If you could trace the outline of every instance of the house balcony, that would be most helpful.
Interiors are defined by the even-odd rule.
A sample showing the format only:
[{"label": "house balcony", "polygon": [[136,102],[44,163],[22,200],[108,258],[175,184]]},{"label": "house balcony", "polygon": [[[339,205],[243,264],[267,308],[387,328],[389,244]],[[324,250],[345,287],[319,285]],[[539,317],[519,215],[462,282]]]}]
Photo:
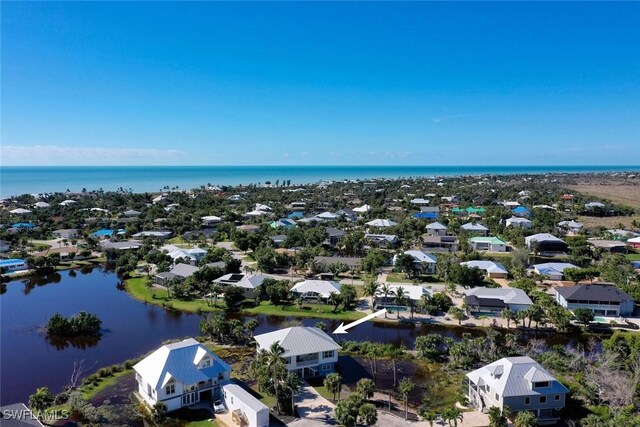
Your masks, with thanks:
[{"label": "house balcony", "polygon": [[316,355],[312,357],[300,357],[296,359],[296,366],[298,367],[302,367],[315,365],[319,364],[319,359],[317,355]]},{"label": "house balcony", "polygon": [[211,379],[207,380],[209,381],[204,382],[200,382],[197,384],[193,384],[185,387],[184,389],[184,393],[187,393],[204,389],[210,388],[217,384],[217,381],[216,383]]}]

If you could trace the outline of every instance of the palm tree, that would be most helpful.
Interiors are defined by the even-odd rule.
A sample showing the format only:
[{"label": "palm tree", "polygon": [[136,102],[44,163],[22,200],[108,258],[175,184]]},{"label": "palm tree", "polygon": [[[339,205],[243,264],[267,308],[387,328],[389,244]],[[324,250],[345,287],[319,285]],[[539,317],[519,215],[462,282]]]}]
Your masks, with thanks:
[{"label": "palm tree", "polygon": [[366,284],[363,289],[363,295],[366,297],[370,297],[371,299],[371,308],[372,312],[374,311],[375,307],[375,298],[380,288],[380,284],[374,281],[371,281]]},{"label": "palm tree", "polygon": [[[390,285],[385,283],[380,288],[378,295],[383,295],[385,304],[389,303],[387,302],[388,298],[391,294],[391,296],[395,295],[395,293],[393,289]],[[387,318],[387,313],[385,310],[385,318]]]},{"label": "palm tree", "polygon": [[250,364],[249,369],[251,373],[254,377],[258,379],[258,391],[261,392],[261,383],[260,378],[267,374],[268,368],[267,362],[268,356],[267,351],[261,348],[254,359]]},{"label": "palm tree", "polygon": [[538,421],[534,413],[530,411],[522,411],[524,412],[519,412],[516,416],[514,420],[514,427],[538,427]]},{"label": "palm tree", "polygon": [[509,308],[504,308],[506,309],[501,310],[500,314],[502,318],[504,318],[507,322],[507,329],[510,329],[510,325],[511,321],[517,321],[517,314]]},{"label": "palm tree", "polygon": [[331,373],[326,376],[323,383],[329,392],[333,394],[333,400],[336,401],[336,396],[337,394],[339,399],[339,396],[341,388],[341,376],[336,373]]},{"label": "palm tree", "polygon": [[408,418],[408,398],[409,394],[415,386],[413,382],[409,377],[405,377],[400,381],[399,386],[399,390],[403,398],[405,410],[405,420],[409,419]]},{"label": "palm tree", "polygon": [[361,423],[367,426],[371,426],[376,424],[378,420],[376,406],[370,403],[363,403],[358,410],[358,417]]},{"label": "palm tree", "polygon": [[[397,306],[402,306],[405,305],[406,301],[407,298],[406,293],[403,287],[398,287],[395,297],[395,302]],[[399,320],[399,307],[396,309],[397,317]]]},{"label": "palm tree", "polygon": [[373,396],[375,389],[375,384],[371,379],[367,378],[362,378],[357,382],[356,387],[357,392],[360,394],[363,400],[367,400]]},{"label": "palm tree", "polygon": [[438,417],[438,415],[434,412],[428,411],[424,413],[423,412],[423,416],[424,420],[428,422],[430,427],[434,427],[433,426]]},{"label": "palm tree", "polygon": [[272,375],[272,379],[274,386],[276,401],[276,408],[278,413],[280,413],[280,401],[278,392],[280,377],[285,368],[285,360],[282,356],[286,350],[281,346],[279,341],[277,341],[272,344],[267,352],[267,365]]},{"label": "palm tree", "polygon": [[291,415],[295,414],[295,406],[294,401],[295,395],[300,389],[302,383],[299,377],[296,373],[289,373],[285,380],[285,385],[287,389],[291,394]]},{"label": "palm tree", "polygon": [[445,410],[442,415],[443,420],[446,420],[451,427],[457,427],[458,421],[463,421],[463,414],[460,409],[456,407],[452,407]]}]

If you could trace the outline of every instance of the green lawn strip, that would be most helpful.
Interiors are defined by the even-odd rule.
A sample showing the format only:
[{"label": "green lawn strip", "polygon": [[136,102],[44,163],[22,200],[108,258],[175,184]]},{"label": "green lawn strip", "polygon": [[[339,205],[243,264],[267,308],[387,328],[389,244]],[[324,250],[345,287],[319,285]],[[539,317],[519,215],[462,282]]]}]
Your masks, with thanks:
[{"label": "green lawn strip", "polygon": [[81,387],[82,395],[84,399],[89,400],[93,398],[106,388],[115,384],[122,378],[128,375],[133,375],[134,372],[133,369],[127,369],[119,372],[115,372],[109,376],[105,377],[99,378],[97,385],[90,384]]},{"label": "green lawn strip", "polygon": [[244,313],[284,316],[293,316],[349,320],[356,320],[365,316],[363,313],[355,311],[341,311],[333,312],[333,306],[322,304],[305,304],[299,307],[295,304],[287,305],[274,305],[268,302],[262,302],[259,306],[248,308],[243,310]]},{"label": "green lawn strip", "polygon": [[625,255],[625,258],[630,261],[640,261],[640,253],[631,253]]}]

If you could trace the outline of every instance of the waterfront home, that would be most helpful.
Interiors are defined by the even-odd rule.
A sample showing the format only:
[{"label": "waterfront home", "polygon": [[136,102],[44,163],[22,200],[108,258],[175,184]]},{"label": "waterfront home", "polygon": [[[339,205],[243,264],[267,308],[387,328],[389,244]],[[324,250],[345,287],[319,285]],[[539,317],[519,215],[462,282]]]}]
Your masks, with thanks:
[{"label": "waterfront home", "polygon": [[192,275],[197,271],[198,271],[198,267],[183,263],[179,263],[173,267],[170,271],[158,273],[156,276],[156,283],[163,286],[167,284],[170,280],[177,280],[181,281]]},{"label": "waterfront home", "polygon": [[535,273],[545,276],[550,280],[560,281],[564,279],[564,270],[570,268],[580,268],[570,263],[542,263],[540,264],[535,264],[533,267]]},{"label": "waterfront home", "polygon": [[263,403],[252,395],[239,385],[232,382],[228,382],[222,385],[222,395],[226,408],[230,411],[233,423],[239,426],[250,427],[269,427],[269,408]]},{"label": "waterfront home", "polygon": [[397,223],[391,220],[387,219],[374,219],[374,220],[367,222],[366,225],[372,227],[377,227],[381,228],[392,227],[397,225]]},{"label": "waterfront home", "polygon": [[238,286],[244,290],[246,298],[254,298],[256,290],[263,282],[267,277],[262,274],[249,275],[241,273],[230,273],[214,280],[214,282],[224,287],[229,286]]},{"label": "waterfront home", "polygon": [[207,251],[203,249],[196,246],[192,248],[186,249],[182,248],[172,245],[165,245],[161,247],[161,251],[166,251],[168,256],[172,259],[175,264],[178,260],[193,265],[197,265],[204,257],[207,253]]},{"label": "waterfront home", "polygon": [[[409,250],[404,252],[404,255],[410,256],[414,259],[414,263],[416,270],[423,274],[435,274],[436,268],[437,258],[433,255],[422,251],[416,250]],[[395,267],[397,260],[397,255],[394,255],[393,262]]]},{"label": "waterfront home", "polygon": [[476,251],[502,252],[506,252],[507,249],[506,242],[501,239],[497,237],[471,237],[468,242],[472,249]]},{"label": "waterfront home", "polygon": [[209,216],[204,216],[200,218],[201,220],[201,225],[205,227],[207,227],[215,225],[221,222],[222,222],[222,218],[212,215],[207,215]]},{"label": "waterfront home", "polygon": [[180,342],[164,345],[132,367],[136,373],[135,377],[138,385],[137,393],[148,404],[152,406],[159,402],[163,402],[170,411],[193,405],[199,402],[209,402],[221,396],[220,389],[222,384],[229,380],[231,369],[229,365],[193,338],[189,338]]},{"label": "waterfront home", "polygon": [[26,261],[22,259],[4,259],[0,261],[0,271],[4,273],[5,272],[12,272],[28,270],[28,265]]},{"label": "waterfront home", "polygon": [[466,223],[460,227],[460,229],[467,232],[471,234],[486,236],[489,234],[489,229],[483,225],[478,223]]},{"label": "waterfront home", "polygon": [[425,227],[427,231],[427,234],[431,236],[444,236],[446,235],[447,227],[444,225],[438,222],[434,222],[430,224],[429,224]]},{"label": "waterfront home", "polygon": [[296,284],[290,289],[297,297],[306,301],[310,300],[314,300],[317,302],[326,302],[330,298],[331,294],[340,294],[340,285],[338,282],[327,280],[306,280]]},{"label": "waterfront home", "polygon": [[468,268],[477,268],[480,270],[484,271],[487,276],[491,278],[507,278],[508,272],[506,268],[502,263],[486,260],[471,260],[473,261],[462,262],[459,264]]},{"label": "waterfront home", "polygon": [[320,329],[313,327],[296,326],[254,336],[257,343],[257,350],[268,350],[274,342],[278,342],[285,351],[282,356],[286,361],[287,370],[298,374],[300,378],[324,376],[335,371],[338,360],[338,352],[341,348],[332,338]]},{"label": "waterfront home", "polygon": [[625,254],[627,253],[627,243],[616,240],[611,240],[591,238],[587,239],[587,243],[595,248],[599,249],[604,252],[612,253]]},{"label": "waterfront home", "polygon": [[422,235],[422,245],[425,250],[436,252],[457,252],[459,243],[456,236],[443,236],[435,235],[437,236]]},{"label": "waterfront home", "polygon": [[533,222],[528,219],[520,217],[513,217],[509,218],[505,221],[506,227],[529,229],[532,227],[532,223]]},{"label": "waterfront home", "polygon": [[620,316],[631,316],[635,309],[635,302],[632,297],[615,286],[611,284],[591,284],[587,285],[578,285],[555,288],[556,294],[556,301],[563,307],[570,310],[574,310],[578,308],[586,308],[592,310],[595,315],[615,317]]},{"label": "waterfront home", "polygon": [[568,235],[574,235],[579,234],[583,231],[584,224],[573,220],[569,220],[571,221],[562,221],[558,223],[558,227],[561,229],[566,231]]},{"label": "waterfront home", "polygon": [[566,253],[568,248],[567,243],[561,239],[549,233],[540,233],[525,237],[525,243],[530,250],[539,253]]},{"label": "waterfront home", "polygon": [[81,231],[78,229],[73,228],[71,229],[59,229],[52,232],[53,235],[58,238],[65,239],[72,239],[79,238],[81,235]]},{"label": "waterfront home", "polygon": [[465,291],[465,301],[469,314],[484,314],[499,315],[502,310],[507,308],[515,312],[525,310],[530,307],[533,303],[526,293],[520,289],[512,288],[494,288],[476,287]]},{"label": "waterfront home", "polygon": [[[379,289],[374,302],[377,307],[396,307],[407,308],[411,303],[416,304],[425,296],[429,296],[433,293],[421,285],[399,284],[388,284],[391,292],[385,296],[381,289]],[[397,292],[401,288],[406,298],[404,304],[399,304],[396,300]]]},{"label": "waterfront home", "polygon": [[555,424],[560,418],[559,412],[565,405],[565,399],[569,390],[534,360],[527,356],[503,358],[466,374],[468,385],[467,396],[470,404],[479,410],[485,412],[491,407],[497,407],[501,410],[508,407],[513,414],[523,411],[532,411],[538,419],[539,424],[544,425]]},{"label": "waterfront home", "polygon": [[134,233],[132,237],[137,239],[144,238],[165,239],[169,238],[172,234],[172,232],[168,230],[151,230],[147,231],[143,231],[135,234]]}]

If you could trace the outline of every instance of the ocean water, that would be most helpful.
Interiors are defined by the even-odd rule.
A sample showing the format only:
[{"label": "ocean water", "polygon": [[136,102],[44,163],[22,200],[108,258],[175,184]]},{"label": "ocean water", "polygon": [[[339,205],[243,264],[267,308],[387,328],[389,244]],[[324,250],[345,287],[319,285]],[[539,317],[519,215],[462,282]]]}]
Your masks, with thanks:
[{"label": "ocean water", "polygon": [[151,166],[31,167],[16,167],[8,166],[0,167],[0,197],[8,197],[13,195],[70,191],[77,192],[83,189],[92,190],[102,189],[108,191],[122,188],[136,192],[160,192],[165,186],[189,189],[205,185],[242,185],[289,180],[294,184],[304,184],[329,180],[445,176],[491,174],[530,174],[552,172],[565,172],[569,173],[592,172],[640,171],[640,165],[634,166]]}]

